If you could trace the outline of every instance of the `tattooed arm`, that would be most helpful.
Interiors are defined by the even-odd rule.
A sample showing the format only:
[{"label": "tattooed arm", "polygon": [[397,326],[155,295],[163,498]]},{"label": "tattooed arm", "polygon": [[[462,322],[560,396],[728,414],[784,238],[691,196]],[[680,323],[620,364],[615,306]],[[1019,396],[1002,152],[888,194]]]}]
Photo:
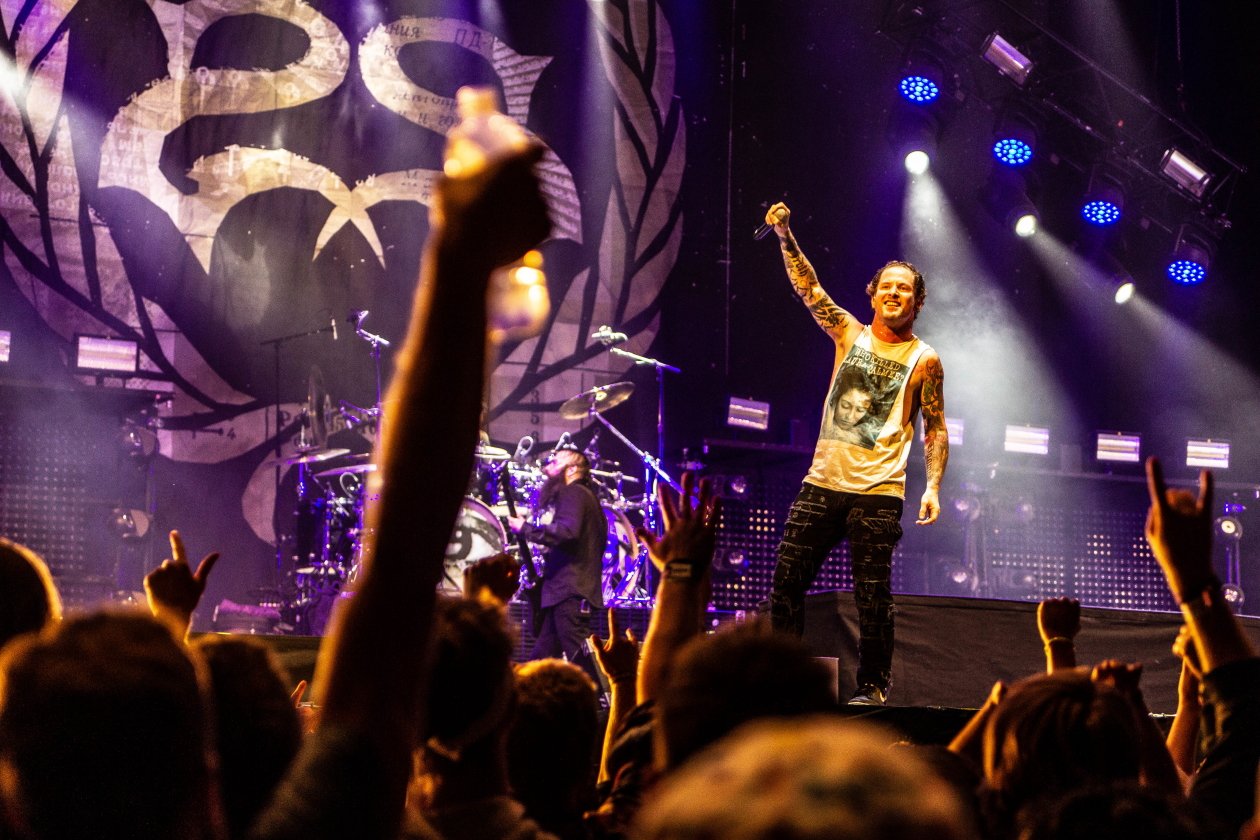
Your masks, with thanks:
[{"label": "tattooed arm", "polygon": [[916,523],[922,525],[930,524],[936,520],[940,512],[939,491],[948,460],[949,449],[948,432],[945,420],[943,392],[943,370],[940,358],[935,352],[930,352],[923,357],[924,374],[920,392],[920,401],[923,417],[925,462],[927,482]]},{"label": "tattooed arm", "polygon": [[812,265],[801,251],[789,227],[790,210],[782,202],[774,204],[767,212],[766,223],[772,225],[778,236],[788,277],[794,288],[820,327],[837,341],[847,346],[851,341],[852,335],[862,327],[853,316],[835,303],[820,285]]}]

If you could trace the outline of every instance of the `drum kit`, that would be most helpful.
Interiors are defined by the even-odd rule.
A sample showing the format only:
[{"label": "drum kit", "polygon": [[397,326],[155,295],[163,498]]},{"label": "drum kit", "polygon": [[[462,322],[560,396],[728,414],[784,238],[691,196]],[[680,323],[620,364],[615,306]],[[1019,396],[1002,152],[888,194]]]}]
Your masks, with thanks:
[{"label": "drum kit", "polygon": [[[270,465],[297,467],[297,508],[292,535],[283,539],[290,569],[287,602],[292,612],[290,623],[308,633],[323,633],[332,606],[358,572],[363,540],[367,478],[376,468],[367,453],[355,454],[344,448],[305,449],[286,459],[274,459]],[[483,440],[475,449],[475,466],[451,535],[439,590],[452,596],[461,593],[464,570],[478,560],[501,552],[520,553],[506,526],[510,495],[513,508],[537,523],[545,522],[546,513],[539,510],[539,497],[546,479],[539,459],[530,459],[534,439],[523,437],[514,453]],[[606,519],[607,540],[601,569],[605,604],[623,606],[649,601],[646,548],[636,536],[636,526],[651,520],[641,479],[622,470],[619,463],[599,457],[596,434],[585,451],[591,463],[590,479]],[[627,400],[634,390],[633,383],[621,382],[586,390],[561,404],[559,414],[569,420],[597,415]],[[530,545],[534,567],[545,572],[545,558],[540,549]],[[338,428],[340,420],[323,418],[328,428]]]},{"label": "drum kit", "polygon": [[[341,431],[357,432],[350,436],[367,449],[380,421],[380,350],[390,342],[363,329],[365,310],[350,313],[355,334],[370,344],[376,368],[377,406],[369,409],[330,399],[318,369],[312,369],[294,453],[267,461],[264,466],[295,467],[297,504],[290,534],[278,526],[278,566],[285,579],[281,590],[285,623],[304,633],[322,633],[336,599],[343,596],[360,569],[368,477],[376,468],[368,451],[356,452],[335,444]],[[636,446],[602,415],[630,398],[636,387],[628,381],[590,388],[561,403],[557,411],[563,419],[597,421],[599,425],[584,451],[591,463],[590,477],[605,516],[607,532],[602,574],[604,602],[612,607],[650,602],[647,549],[636,536],[636,525],[660,532],[654,501],[657,482],[678,486],[661,468],[659,460]],[[440,590],[452,594],[461,592],[464,570],[478,560],[501,552],[520,553],[515,540],[509,539],[506,518],[513,509],[541,524],[547,512],[539,510],[539,499],[545,480],[540,459],[529,460],[536,441],[526,436],[512,453],[485,440],[476,446],[474,470],[451,535]],[[591,337],[607,345],[612,353],[655,369],[660,387],[657,423],[657,453],[663,446],[663,373],[679,369],[611,345],[627,338],[603,326]],[[601,458],[597,446],[600,429],[607,429],[643,462],[642,479],[623,471],[619,463]],[[279,347],[282,342],[327,330],[323,328],[263,342],[277,347],[277,389],[279,393]],[[520,560],[545,573],[542,550],[527,545],[533,556]],[[280,476],[277,472],[277,495],[280,499]],[[528,586],[531,575],[521,576]],[[570,438],[567,432],[556,445]]]}]

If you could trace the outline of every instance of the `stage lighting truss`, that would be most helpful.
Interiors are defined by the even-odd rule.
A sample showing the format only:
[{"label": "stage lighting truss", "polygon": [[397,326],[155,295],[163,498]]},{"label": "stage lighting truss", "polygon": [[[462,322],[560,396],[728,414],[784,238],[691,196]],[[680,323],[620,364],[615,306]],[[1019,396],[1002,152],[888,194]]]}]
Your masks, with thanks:
[{"label": "stage lighting truss", "polygon": [[1186,223],[1179,228],[1175,242],[1166,270],[1168,277],[1173,281],[1182,285],[1194,285],[1200,283],[1205,279],[1210,268],[1215,247],[1214,239],[1206,229],[1191,223]]},{"label": "stage lighting truss", "polygon": [[996,68],[998,72],[1010,79],[1018,86],[1023,87],[1034,68],[1034,62],[1004,38],[997,32],[993,32],[985,40],[982,46],[981,57]]},{"label": "stage lighting truss", "polygon": [[1036,18],[1014,10],[1007,0],[997,4],[1015,15],[977,13],[975,3],[926,3],[896,0],[887,4],[880,30],[912,54],[922,46],[942,61],[917,63],[906,59],[901,76],[920,76],[906,83],[905,93],[922,110],[932,110],[967,95],[985,97],[996,107],[999,99],[1016,102],[1040,116],[1041,148],[994,136],[992,152],[1006,166],[1035,165],[1039,157],[1068,162],[1074,170],[1090,166],[1090,159],[1105,159],[1116,180],[1079,204],[1081,215],[1102,233],[1122,222],[1125,215],[1148,219],[1167,231],[1181,223],[1184,201],[1196,205],[1196,211],[1216,220],[1219,234],[1229,230],[1227,212],[1245,167],[1215,147],[1203,133],[1178,114],[1161,108],[1150,94],[1133,87]]},{"label": "stage lighting truss", "polygon": [[1081,215],[1090,224],[1100,227],[1110,227],[1119,222],[1123,214],[1125,199],[1125,192],[1119,178],[1102,166],[1095,166],[1092,171],[1088,187],[1081,209]]}]

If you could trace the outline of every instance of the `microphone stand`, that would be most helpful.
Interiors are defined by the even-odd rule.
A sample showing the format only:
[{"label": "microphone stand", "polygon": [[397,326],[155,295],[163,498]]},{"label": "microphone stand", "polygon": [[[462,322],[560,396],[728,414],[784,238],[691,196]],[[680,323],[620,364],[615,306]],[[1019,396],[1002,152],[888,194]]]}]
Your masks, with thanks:
[{"label": "microphone stand", "polygon": [[[609,347],[610,353],[629,360],[639,366],[652,366],[655,370],[658,389],[656,457],[637,447],[600,414],[592,410],[591,414],[634,452],[644,464],[644,527],[658,535],[663,534],[663,526],[656,501],[657,482],[662,480],[681,495],[682,489],[661,466],[664,452],[664,376],[666,372],[681,373],[681,369],[659,360],[616,347]],[[643,563],[647,548],[641,548],[635,569],[627,574],[619,595],[636,584],[641,571],[645,580],[642,590],[650,600],[655,587],[650,579],[653,568],[651,563]]]},{"label": "microphone stand", "polygon": [[[658,388],[657,437],[657,458],[647,461],[651,456],[639,455],[644,458],[644,463],[650,467],[650,471],[644,474],[647,480],[644,488],[654,494],[648,498],[654,498],[655,488],[655,480],[651,472],[653,471],[664,479],[672,488],[681,493],[681,488],[658,466],[664,454],[664,372],[681,373],[681,369],[658,360],[616,347],[611,347],[609,353],[631,360],[635,365],[651,366],[655,369]],[[653,522],[648,527],[653,527],[657,524]]]},{"label": "microphone stand", "polygon": [[355,334],[371,346],[371,354],[374,364],[376,392],[376,402],[373,410],[374,416],[378,421],[378,436],[379,434],[379,422],[383,397],[381,370],[381,348],[392,346],[390,341],[378,335],[365,330],[362,326],[362,319],[358,319],[355,323]]},{"label": "microphone stand", "polygon": [[[321,334],[327,332],[335,332],[335,327],[330,325],[260,341],[259,346],[273,348],[274,367],[273,374],[273,388],[276,436],[274,450],[274,454],[278,459],[282,451],[282,444],[279,437],[281,429],[281,350],[284,345],[294,340],[308,336]],[[278,532],[275,536],[276,542],[276,570],[279,575],[284,567],[282,541]],[[274,501],[278,504],[280,494],[281,476],[281,469],[278,463],[274,471]],[[267,414],[264,413],[264,438],[271,436]],[[298,489],[299,493],[303,492],[302,481]]]}]

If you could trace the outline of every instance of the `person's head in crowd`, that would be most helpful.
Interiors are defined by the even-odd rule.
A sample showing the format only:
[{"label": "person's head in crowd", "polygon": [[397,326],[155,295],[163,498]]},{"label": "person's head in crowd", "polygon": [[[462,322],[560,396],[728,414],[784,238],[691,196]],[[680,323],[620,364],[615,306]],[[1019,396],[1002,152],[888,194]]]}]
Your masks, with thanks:
[{"label": "person's head in crowd", "polygon": [[516,671],[517,707],[508,738],[508,772],[513,795],[526,807],[526,813],[545,829],[564,836],[566,827],[580,826],[582,812],[592,805],[599,738],[597,686],[579,666],[557,659],[545,659],[522,664]]},{"label": "person's head in crowd", "polygon": [[24,546],[0,537],[0,647],[13,638],[23,633],[37,631],[50,622],[60,620],[62,612],[61,601],[49,569],[38,554]]},{"label": "person's head in crowd", "polygon": [[1071,670],[1033,676],[1012,686],[988,722],[983,739],[984,807],[997,833],[1007,831],[1023,808],[1035,807],[1040,800],[1057,798],[1083,787],[1139,780],[1141,764],[1137,723],[1130,701],[1109,684],[1093,681],[1085,670]]},{"label": "person's head in crowd", "polygon": [[18,827],[17,836],[42,840],[124,837],[134,840],[211,837],[219,819],[212,783],[208,704],[196,663],[167,627],[145,614],[100,612],[65,621],[38,634],[27,634],[13,641],[0,655],[0,793],[5,801],[0,810]]},{"label": "person's head in crowd", "polygon": [[1131,782],[1122,782],[1117,784],[1087,787],[1050,802],[1026,814],[1018,834],[1019,840],[1094,840],[1098,838],[1134,838],[1140,840],[1206,840],[1206,836],[1188,811],[1185,801]]},{"label": "person's head in crowd", "polygon": [[511,661],[513,641],[500,606],[484,600],[442,597],[438,602],[435,617],[432,665],[424,725],[421,734],[422,793],[430,799],[452,773],[475,766],[483,784],[496,793],[507,790],[505,740],[515,701],[515,687]]},{"label": "person's head in crowd", "polygon": [[218,751],[223,808],[230,838],[242,836],[267,803],[299,749],[302,735],[298,715],[290,696],[287,677],[275,654],[262,641],[246,636],[209,635],[198,638],[191,644],[206,663],[215,716],[215,737]]},{"label": "person's head in crowd", "polygon": [[771,632],[768,626],[755,621],[720,633],[695,637],[679,651],[657,699],[656,764],[663,769],[677,767],[690,756],[747,721],[765,717],[791,717],[835,709],[834,677],[811,655],[802,641],[788,634]]},{"label": "person's head in crowd", "polygon": [[891,735],[873,725],[829,714],[788,720],[763,720],[750,723],[715,743],[663,779],[645,803],[631,836],[638,840],[900,840],[962,840],[975,836],[974,826],[952,789],[909,750],[890,751]]}]

